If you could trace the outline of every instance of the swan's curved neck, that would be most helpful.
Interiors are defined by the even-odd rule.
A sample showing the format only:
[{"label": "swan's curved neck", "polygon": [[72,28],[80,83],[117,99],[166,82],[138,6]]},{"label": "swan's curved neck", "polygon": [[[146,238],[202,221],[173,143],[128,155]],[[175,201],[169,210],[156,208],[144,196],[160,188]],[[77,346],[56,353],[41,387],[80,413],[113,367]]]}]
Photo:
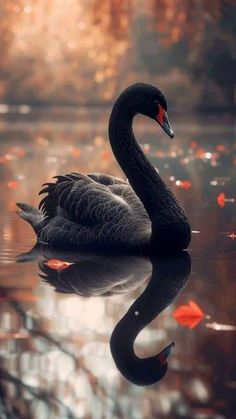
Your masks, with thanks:
[{"label": "swan's curved neck", "polygon": [[135,138],[132,127],[134,115],[136,114],[131,112],[127,113],[118,106],[114,106],[109,123],[109,136],[112,149],[118,162],[128,179],[132,187],[142,202],[152,221],[155,216],[156,210],[163,204],[158,198],[157,193],[160,189],[165,188],[165,184],[147,158],[138,144]]}]

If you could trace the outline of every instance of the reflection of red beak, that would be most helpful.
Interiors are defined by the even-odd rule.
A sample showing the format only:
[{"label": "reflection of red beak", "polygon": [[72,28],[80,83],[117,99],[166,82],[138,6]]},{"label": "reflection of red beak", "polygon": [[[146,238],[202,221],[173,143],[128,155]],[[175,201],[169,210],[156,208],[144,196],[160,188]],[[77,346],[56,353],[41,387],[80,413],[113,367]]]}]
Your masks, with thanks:
[{"label": "reflection of red beak", "polygon": [[168,119],[167,114],[163,107],[160,104],[159,106],[159,111],[156,117],[157,122],[158,122],[164,131],[172,138],[174,137],[174,133],[171,127]]},{"label": "reflection of red beak", "polygon": [[167,346],[164,350],[159,353],[159,359],[160,365],[161,367],[165,365],[167,362],[172,350],[175,345],[173,341],[172,343]]}]

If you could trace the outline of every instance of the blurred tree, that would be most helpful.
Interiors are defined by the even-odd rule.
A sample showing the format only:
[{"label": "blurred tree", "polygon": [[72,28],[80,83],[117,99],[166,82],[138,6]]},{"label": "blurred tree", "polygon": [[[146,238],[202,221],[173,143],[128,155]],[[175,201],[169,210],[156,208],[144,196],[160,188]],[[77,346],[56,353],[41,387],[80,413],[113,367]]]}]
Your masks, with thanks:
[{"label": "blurred tree", "polygon": [[154,25],[160,34],[162,43],[167,46],[171,44],[176,43],[185,38],[191,45],[198,44],[200,40],[204,38],[204,29],[209,21],[216,23],[221,16],[223,8],[227,5],[236,5],[234,0],[208,0],[151,0],[152,18],[153,25]]},{"label": "blurred tree", "polygon": [[222,6],[221,11],[221,15],[216,29],[214,24],[209,22],[204,32],[204,37],[191,54],[190,52],[190,66],[194,80],[202,85],[202,99],[201,106],[207,108],[210,104],[210,107],[215,108],[219,106],[223,107],[227,106],[229,110],[233,110],[235,106],[236,70],[236,50],[235,45],[236,23],[236,6],[225,2]]},{"label": "blurred tree", "polygon": [[22,4],[22,0],[9,0],[0,2],[0,35],[1,39],[0,46],[0,55],[1,59],[0,70],[0,97],[4,95],[7,89],[8,73],[7,75],[8,65],[9,51],[10,47],[15,35],[15,25],[19,12],[20,14]]},{"label": "blurred tree", "polygon": [[113,101],[116,92],[129,83],[139,80],[149,80],[154,83],[160,82],[165,90],[170,88],[170,97],[185,91],[182,96],[186,98],[191,84],[193,94],[191,99],[195,105],[200,89],[202,93],[201,103],[205,96],[210,97],[214,94],[216,101],[227,102],[231,107],[234,100],[235,47],[234,39],[236,31],[234,18],[236,7],[235,0],[136,0],[90,0],[86,2],[72,0],[52,2],[45,0],[7,0],[0,5],[1,16],[0,27],[1,44],[0,49],[1,56],[0,69],[0,98],[9,102],[48,103],[97,103]]},{"label": "blurred tree", "polygon": [[[201,93],[201,102],[208,101],[209,106],[217,106],[217,102],[225,103],[232,109],[234,105],[234,96],[236,72],[235,65],[235,58],[236,52],[235,47],[236,21],[236,4],[235,0],[180,0],[149,0],[150,9],[142,7],[142,2],[138,2],[139,12],[134,22],[134,47],[135,53],[134,71],[138,73],[142,72],[150,74],[167,72],[174,67],[190,72],[195,83],[197,80]],[[114,0],[94,0],[94,12],[100,10],[100,17],[95,23],[100,25],[104,19],[102,29],[113,34],[114,38],[125,36],[124,28],[121,23],[124,16],[124,11],[128,4],[132,5],[132,1],[126,2],[126,6],[121,2]],[[130,14],[126,14],[126,24],[128,19],[130,24]]]},{"label": "blurred tree", "polygon": [[126,37],[129,28],[132,22],[132,15],[133,17],[132,9],[133,0],[93,0],[92,11],[92,18],[93,24],[99,26],[115,39],[120,39]]},{"label": "blurred tree", "polygon": [[137,17],[135,24],[133,41],[136,58],[135,67],[136,71],[146,71],[155,74],[158,72],[167,72],[170,68],[175,66],[184,70],[187,65],[187,60],[188,48],[185,40],[182,40],[177,43],[171,45],[167,48],[161,44],[159,33],[150,25],[146,16],[142,15]]}]

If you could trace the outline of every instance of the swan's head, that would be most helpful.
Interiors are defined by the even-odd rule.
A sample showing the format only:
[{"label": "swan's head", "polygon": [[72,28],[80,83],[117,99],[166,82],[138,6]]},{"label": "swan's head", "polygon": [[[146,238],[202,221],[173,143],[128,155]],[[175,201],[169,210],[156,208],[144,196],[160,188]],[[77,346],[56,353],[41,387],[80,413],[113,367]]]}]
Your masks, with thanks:
[{"label": "swan's head", "polygon": [[126,108],[127,112],[131,114],[137,114],[139,113],[149,117],[155,120],[169,136],[170,138],[174,138],[174,133],[170,125],[167,115],[167,103],[165,98],[163,94],[159,89],[152,85],[144,83],[136,83],[127,88],[120,96],[117,102],[121,102],[122,107]]}]

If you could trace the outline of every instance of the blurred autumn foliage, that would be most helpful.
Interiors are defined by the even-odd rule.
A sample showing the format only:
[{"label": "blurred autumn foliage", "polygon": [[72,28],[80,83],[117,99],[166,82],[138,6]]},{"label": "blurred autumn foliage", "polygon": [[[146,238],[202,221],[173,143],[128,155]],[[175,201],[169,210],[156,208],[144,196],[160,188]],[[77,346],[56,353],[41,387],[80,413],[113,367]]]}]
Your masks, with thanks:
[{"label": "blurred autumn foliage", "polygon": [[[115,96],[125,85],[140,80],[152,82],[161,86],[166,91],[172,103],[182,102],[214,109],[218,107],[233,109],[235,105],[236,63],[235,35],[236,31],[236,2],[232,0],[139,0],[90,0],[86,2],[71,0],[58,0],[51,2],[44,0],[7,0],[0,4],[1,19],[0,24],[1,45],[0,82],[0,100],[10,103],[52,104],[96,104],[112,102]],[[189,88],[193,92],[189,98]]]}]

